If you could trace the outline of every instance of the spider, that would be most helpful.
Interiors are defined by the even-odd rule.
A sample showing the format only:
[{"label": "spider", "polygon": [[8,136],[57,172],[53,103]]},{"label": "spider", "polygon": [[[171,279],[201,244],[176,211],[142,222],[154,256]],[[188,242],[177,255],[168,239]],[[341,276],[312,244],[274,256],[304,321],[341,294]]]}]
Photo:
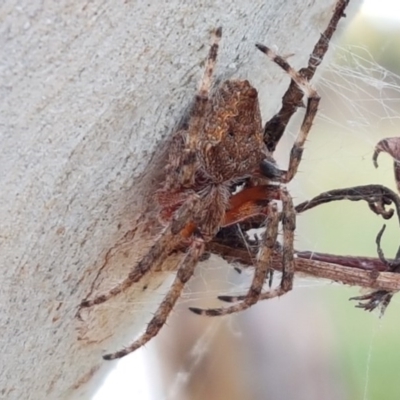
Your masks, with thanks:
[{"label": "spider", "polygon": [[[160,208],[160,219],[163,223],[162,231],[147,253],[135,266],[126,279],[106,293],[83,301],[79,307],[90,307],[105,302],[138,281],[169,254],[180,250],[184,253],[178,266],[174,281],[143,334],[125,349],[102,356],[107,360],[120,358],[134,351],[145,344],[156,335],[165,323],[184,287],[193,274],[197,263],[204,253],[206,245],[216,236],[219,230],[258,215],[264,215],[266,219],[266,228],[256,263],[254,276],[247,294],[239,297],[221,296],[221,300],[236,302],[230,306],[212,309],[190,308],[197,314],[212,316],[232,314],[250,307],[261,298],[270,298],[282,295],[291,290],[294,272],[293,247],[295,224],[295,212],[291,197],[285,186],[296,175],[302,155],[304,145],[317,112],[320,97],[309,82],[327,49],[329,41],[348,1],[339,1],[329,25],[316,46],[308,66],[299,73],[290,66],[287,61],[264,45],[256,44],[257,48],[287,73],[293,81],[288,91],[291,98],[278,114],[268,121],[263,131],[257,91],[247,80],[229,80],[212,89],[213,77],[222,30],[218,28],[213,31],[212,44],[206,61],[204,74],[190,112],[187,126],[173,135],[165,168],[166,177],[163,187],[158,190],[156,195]],[[301,104],[304,94],[307,98],[305,115],[290,155],[288,170],[279,170],[272,156],[272,150],[282,135],[289,118]],[[282,262],[283,270],[280,286],[265,293],[261,293],[268,274],[270,260],[277,241],[278,226],[282,220],[283,240]],[[244,183],[244,189],[233,195],[238,185]],[[283,202],[281,214],[277,209],[277,201]]]}]

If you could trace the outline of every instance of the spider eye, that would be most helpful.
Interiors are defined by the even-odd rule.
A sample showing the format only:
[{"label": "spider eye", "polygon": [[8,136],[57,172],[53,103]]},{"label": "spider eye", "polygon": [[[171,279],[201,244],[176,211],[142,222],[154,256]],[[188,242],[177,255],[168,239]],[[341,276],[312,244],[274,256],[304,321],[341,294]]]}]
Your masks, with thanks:
[{"label": "spider eye", "polygon": [[233,137],[235,136],[234,132],[231,130],[228,131],[228,136]]}]

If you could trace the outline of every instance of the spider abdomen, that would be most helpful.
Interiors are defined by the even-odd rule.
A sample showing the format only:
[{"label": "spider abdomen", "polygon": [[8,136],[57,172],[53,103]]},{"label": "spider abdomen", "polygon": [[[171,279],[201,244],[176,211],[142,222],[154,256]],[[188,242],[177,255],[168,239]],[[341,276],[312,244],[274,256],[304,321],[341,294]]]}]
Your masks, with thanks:
[{"label": "spider abdomen", "polygon": [[229,182],[254,173],[261,161],[265,158],[266,150],[263,140],[263,135],[261,117],[259,107],[257,90],[246,80],[230,80],[222,83],[222,85],[214,91],[211,100],[202,134],[199,156],[202,167],[211,180],[216,183]]}]

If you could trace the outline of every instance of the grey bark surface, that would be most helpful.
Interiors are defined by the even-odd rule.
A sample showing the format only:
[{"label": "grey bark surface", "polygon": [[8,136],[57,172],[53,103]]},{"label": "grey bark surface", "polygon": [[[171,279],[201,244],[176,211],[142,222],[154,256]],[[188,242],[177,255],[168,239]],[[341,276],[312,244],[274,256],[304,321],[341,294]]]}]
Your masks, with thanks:
[{"label": "grey bark surface", "polygon": [[[112,286],[125,276],[148,246],[152,233],[140,222],[152,181],[144,180],[145,172],[152,170],[152,158],[179,121],[194,95],[208,49],[210,29],[220,25],[224,28],[216,75],[222,79],[237,77],[249,79],[260,92],[262,113],[265,121],[276,112],[289,81],[282,71],[253,47],[255,42],[265,43],[283,54],[295,53],[290,60],[295,69],[304,66],[313,46],[330,18],[334,0],[259,1],[225,0],[194,2],[187,1],[65,2],[7,1],[1,6],[0,65],[0,167],[0,268],[2,280],[0,292],[0,319],[2,346],[0,369],[0,397],[8,399],[90,399],[113,364],[102,360],[101,355],[127,344],[145,327],[168,285],[167,272],[154,273],[138,287],[104,305],[82,315],[82,320],[76,318],[77,308],[82,299]],[[175,265],[173,260],[167,260],[165,269]]]}]

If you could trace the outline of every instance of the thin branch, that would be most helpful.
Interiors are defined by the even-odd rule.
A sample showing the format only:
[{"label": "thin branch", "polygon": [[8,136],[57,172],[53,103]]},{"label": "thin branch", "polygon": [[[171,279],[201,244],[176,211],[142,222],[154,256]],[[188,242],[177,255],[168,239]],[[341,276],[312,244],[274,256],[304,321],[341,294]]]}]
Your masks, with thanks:
[{"label": "thin branch", "polygon": [[[349,285],[356,286],[378,290],[383,290],[392,292],[400,290],[400,274],[393,272],[382,271],[387,267],[378,258],[358,257],[342,257],[333,255],[305,252],[298,252],[295,261],[295,268],[296,272],[300,272],[313,277],[327,279]],[[219,255],[230,263],[239,263],[245,266],[254,266],[254,254],[243,248],[234,248],[214,241],[208,244],[207,248],[211,253]],[[271,264],[271,268],[280,271],[282,268],[282,255],[276,251]],[[343,265],[332,263],[339,261]],[[358,268],[365,265],[364,269]]]}]

